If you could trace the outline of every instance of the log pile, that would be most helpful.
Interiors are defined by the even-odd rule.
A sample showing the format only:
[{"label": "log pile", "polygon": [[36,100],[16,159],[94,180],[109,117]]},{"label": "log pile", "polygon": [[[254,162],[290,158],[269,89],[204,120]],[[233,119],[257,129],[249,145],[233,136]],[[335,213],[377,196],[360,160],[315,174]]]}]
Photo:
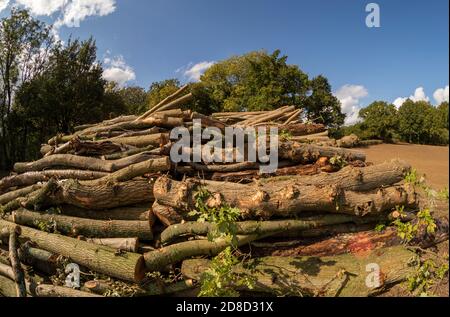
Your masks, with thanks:
[{"label": "log pile", "polygon": [[[33,162],[16,163],[10,176],[0,179],[0,203],[2,214],[0,224],[0,294],[4,296],[65,296],[74,297],[117,296],[143,296],[181,294],[191,289],[198,290],[202,275],[210,266],[210,259],[232,245],[250,254],[249,264],[256,281],[254,292],[284,295],[333,296],[368,296],[393,283],[403,280],[413,269],[409,262],[413,254],[404,247],[393,229],[382,233],[373,230],[376,224],[399,216],[395,211],[400,205],[411,211],[417,211],[417,198],[414,186],[402,182],[411,167],[406,162],[392,161],[377,165],[367,164],[364,152],[345,149],[351,140],[343,140],[338,148],[301,141],[327,136],[324,125],[301,123],[301,111],[289,106],[266,112],[219,113],[208,116],[182,109],[193,97],[184,87],[140,116],[124,116],[101,122],[77,127],[72,135],[57,135],[41,148],[42,158]],[[200,119],[203,127],[215,127],[221,130],[229,126],[276,126],[290,133],[290,139],[281,139],[279,145],[279,169],[271,174],[260,174],[261,162],[217,163],[173,163],[168,153],[176,140],[169,140],[170,130],[181,125],[191,130],[193,119]],[[204,211],[233,209],[238,212],[233,241],[224,236],[208,239],[209,234],[222,230],[218,223],[198,221],[199,203]],[[375,262],[383,267],[384,280],[376,289],[364,288],[365,272],[362,265]],[[71,288],[66,283],[68,263],[76,263],[82,272],[81,283]],[[439,225],[435,235],[418,239],[418,244],[426,240],[430,245],[448,238],[448,222]],[[235,267],[237,274],[250,270],[247,265]],[[404,221],[415,221],[414,215]]]}]

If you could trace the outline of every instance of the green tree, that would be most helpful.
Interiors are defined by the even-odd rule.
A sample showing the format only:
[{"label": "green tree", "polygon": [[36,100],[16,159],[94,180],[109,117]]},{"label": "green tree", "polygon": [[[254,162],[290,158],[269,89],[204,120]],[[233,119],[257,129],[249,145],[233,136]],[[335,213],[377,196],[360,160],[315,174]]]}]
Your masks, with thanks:
[{"label": "green tree", "polygon": [[147,110],[148,110],[148,106],[147,101],[148,95],[146,91],[142,88],[137,86],[125,87],[120,87],[114,82],[108,82],[105,89],[105,98],[104,103],[109,104],[108,108],[124,108],[123,112],[129,114],[141,114]]},{"label": "green tree", "polygon": [[449,103],[447,102],[442,102],[437,108],[435,121],[436,120],[437,127],[442,128],[449,129]]},{"label": "green tree", "polygon": [[14,153],[16,145],[14,138],[20,132],[12,130],[17,129],[18,117],[14,108],[14,104],[16,93],[19,87],[44,71],[46,67],[47,57],[53,42],[50,32],[50,28],[43,23],[35,19],[25,10],[20,10],[13,8],[9,17],[2,18],[0,21],[0,153],[0,168],[7,168],[16,158]]},{"label": "green tree", "polygon": [[28,158],[33,158],[33,153],[38,153],[36,146],[49,137],[58,133],[71,133],[76,125],[100,121],[120,114],[124,112],[123,102],[115,102],[105,97],[105,81],[102,77],[103,70],[100,64],[96,62],[96,46],[94,40],[90,39],[86,41],[71,40],[64,46],[60,44],[55,45],[50,56],[46,70],[28,82],[23,84],[17,92],[16,105],[17,119],[21,118],[26,127],[23,133],[24,137],[21,143],[32,152],[21,154]]},{"label": "green tree", "polygon": [[417,143],[422,144],[430,142],[430,133],[433,123],[433,112],[434,108],[428,102],[422,101],[415,102],[409,99],[398,109],[398,118],[399,122],[398,129],[399,133],[403,140],[412,143]]},{"label": "green tree", "polygon": [[272,55],[262,51],[258,51],[239,56],[235,56],[215,64],[202,75],[200,85],[209,97],[202,108],[212,111],[239,111],[244,110],[253,111],[274,109],[286,105],[295,105],[299,106],[304,99],[308,88],[308,77],[296,66],[286,64],[287,56],[280,56],[280,51],[276,50]]},{"label": "green tree", "polygon": [[366,131],[368,138],[372,138],[379,139],[386,141],[390,141],[394,135],[397,124],[397,110],[394,105],[381,101],[375,101],[367,107],[362,109],[359,113],[359,115],[364,121],[364,127]]},{"label": "green tree", "polygon": [[306,99],[304,103],[308,119],[318,123],[322,123],[328,126],[336,127],[342,125],[345,119],[345,115],[341,111],[341,105],[339,101],[332,93],[331,86],[326,78],[320,75],[309,82],[310,95]]},{"label": "green tree", "polygon": [[172,94],[178,90],[181,86],[179,80],[175,79],[168,79],[161,81],[152,83],[148,91],[147,96],[147,101],[148,109],[154,106],[164,99]]},{"label": "green tree", "polygon": [[305,110],[305,115],[309,118],[330,125],[341,125],[345,117],[341,112],[339,101],[332,95],[330,86],[326,78],[321,76],[309,81],[308,76],[296,65],[287,65],[287,56],[282,56],[279,49],[270,54],[264,51],[255,51],[239,56],[235,56],[215,64],[202,75],[199,83],[193,84],[192,89],[195,99],[193,108],[206,114],[219,111],[251,111],[272,110],[287,105],[292,105]]}]

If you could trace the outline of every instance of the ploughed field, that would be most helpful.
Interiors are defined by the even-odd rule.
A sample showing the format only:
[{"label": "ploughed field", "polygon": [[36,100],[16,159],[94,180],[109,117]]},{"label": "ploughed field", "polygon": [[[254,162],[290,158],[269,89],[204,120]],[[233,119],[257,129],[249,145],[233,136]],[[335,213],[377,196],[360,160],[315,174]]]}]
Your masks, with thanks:
[{"label": "ploughed field", "polygon": [[411,144],[382,144],[380,145],[375,145],[364,148],[363,149],[367,156],[367,161],[376,164],[392,159],[398,158],[406,161],[417,170],[420,175],[425,175],[427,183],[437,191],[449,186],[449,147]]}]

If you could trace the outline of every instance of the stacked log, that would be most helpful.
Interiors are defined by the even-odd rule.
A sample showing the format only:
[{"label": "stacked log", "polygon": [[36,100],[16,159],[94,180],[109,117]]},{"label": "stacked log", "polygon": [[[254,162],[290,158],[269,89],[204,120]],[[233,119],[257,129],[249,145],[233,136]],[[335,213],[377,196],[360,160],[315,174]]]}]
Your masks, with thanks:
[{"label": "stacked log", "polygon": [[[3,215],[0,223],[0,294],[7,296],[72,296],[87,297],[112,294],[140,296],[174,294],[200,286],[203,273],[211,263],[203,257],[213,257],[231,245],[249,253],[252,263],[263,272],[268,266],[280,266],[279,272],[256,274],[257,284],[255,291],[280,295],[337,296],[366,296],[376,291],[362,288],[361,265],[374,260],[385,268],[386,279],[383,286],[403,280],[412,271],[408,261],[413,254],[402,246],[394,230],[378,233],[373,230],[376,224],[392,217],[392,212],[402,205],[407,210],[416,210],[417,198],[414,186],[401,181],[411,168],[405,161],[393,161],[375,165],[367,164],[364,152],[348,149],[356,140],[342,140],[338,147],[315,143],[327,136],[326,128],[321,124],[302,123],[302,111],[289,105],[273,111],[233,113],[218,113],[208,116],[182,108],[193,99],[185,86],[140,116],[124,116],[75,128],[73,134],[53,136],[41,149],[42,158],[33,162],[15,163],[12,175],[0,179],[0,204]],[[168,138],[174,127],[184,126],[192,133],[193,120],[201,120],[202,127],[215,127],[224,133],[225,127],[277,127],[290,136],[279,143],[279,168],[269,175],[259,172],[263,162],[236,162],[232,163],[188,162],[174,163],[168,154],[176,141]],[[211,209],[225,207],[238,209],[234,242],[225,237],[207,238],[211,233],[220,229],[217,223],[198,221],[198,195],[207,192],[203,207]],[[68,263],[76,263],[83,272],[94,272],[102,277],[97,280],[85,280],[73,290],[57,277]],[[165,272],[181,268],[182,276],[170,282],[145,277],[146,273]],[[435,236],[418,239],[417,245],[427,240],[429,245],[448,238],[448,223],[439,226]],[[367,250],[365,257],[355,256],[355,250]],[[315,275],[316,263],[333,263],[318,267]],[[236,272],[244,272],[246,267],[235,267]],[[287,273],[300,268],[303,274]],[[192,154],[192,146],[182,150]],[[280,277],[286,280],[281,284],[275,281]],[[233,149],[233,155],[237,156],[239,149]],[[382,246],[383,252],[372,252]],[[347,273],[341,275],[342,266]],[[349,283],[342,282],[348,276]]]}]

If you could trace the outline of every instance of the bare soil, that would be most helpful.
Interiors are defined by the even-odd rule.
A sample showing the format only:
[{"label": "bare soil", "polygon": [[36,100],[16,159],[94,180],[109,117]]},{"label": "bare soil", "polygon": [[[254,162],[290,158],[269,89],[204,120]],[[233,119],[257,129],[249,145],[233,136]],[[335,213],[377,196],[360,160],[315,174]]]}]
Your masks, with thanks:
[{"label": "bare soil", "polygon": [[449,187],[449,148],[450,147],[408,144],[382,144],[361,148],[367,155],[367,161],[374,163],[381,163],[387,160],[398,158],[406,161],[412,165],[421,175],[425,175],[426,180],[428,185],[434,189],[439,190]]}]

